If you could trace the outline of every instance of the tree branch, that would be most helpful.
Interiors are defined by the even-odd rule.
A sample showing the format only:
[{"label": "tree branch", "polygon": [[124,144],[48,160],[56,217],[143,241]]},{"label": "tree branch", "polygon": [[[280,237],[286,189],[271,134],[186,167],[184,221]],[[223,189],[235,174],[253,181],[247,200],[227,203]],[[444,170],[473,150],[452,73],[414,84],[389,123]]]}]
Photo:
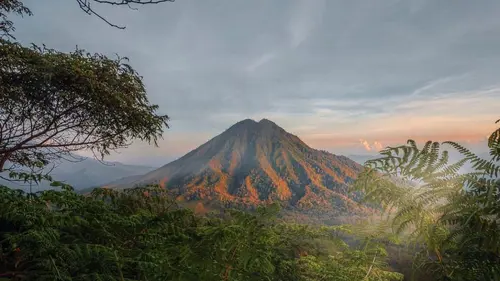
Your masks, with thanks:
[{"label": "tree branch", "polygon": [[124,29],[127,27],[117,25],[112,23],[99,13],[95,11],[91,5],[91,1],[99,4],[103,4],[115,6],[126,6],[133,10],[137,10],[137,8],[132,8],[131,4],[137,5],[158,4],[168,2],[175,2],[175,0],[146,0],[148,1],[142,0],[118,0],[114,1],[106,0],[76,0],[81,10],[90,15],[94,15],[112,27],[120,29]]}]

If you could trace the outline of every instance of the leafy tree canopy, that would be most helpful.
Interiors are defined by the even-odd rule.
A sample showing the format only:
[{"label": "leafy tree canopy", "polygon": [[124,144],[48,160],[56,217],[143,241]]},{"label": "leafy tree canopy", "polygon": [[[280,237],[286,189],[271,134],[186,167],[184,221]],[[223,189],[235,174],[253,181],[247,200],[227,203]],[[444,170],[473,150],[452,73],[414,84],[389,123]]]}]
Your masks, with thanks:
[{"label": "leafy tree canopy", "polygon": [[[61,157],[69,156],[71,152],[85,149],[93,151],[96,156],[102,158],[113,150],[128,146],[132,140],[138,139],[157,145],[157,140],[161,137],[169,116],[157,114],[158,106],[148,102],[142,78],[127,62],[126,58],[110,58],[100,54],[91,54],[79,49],[70,53],[64,53],[45,47],[33,46],[28,48],[12,41],[14,28],[13,22],[7,18],[8,14],[31,15],[31,11],[18,0],[6,0],[0,2],[0,173],[6,170],[13,171],[19,167],[40,168]],[[102,1],[98,0],[86,1],[76,0],[82,9],[86,8],[86,12],[93,11],[90,2],[111,5],[150,4],[162,3],[166,1]]]},{"label": "leafy tree canopy", "polygon": [[0,44],[0,170],[4,169],[7,162],[23,166],[44,165],[49,161],[75,150],[90,149],[102,157],[115,149],[126,147],[131,139],[139,139],[156,144],[169,117],[157,114],[158,105],[149,104],[142,78],[122,58],[112,59],[100,54],[90,54],[80,50],[70,53],[63,53],[43,47],[26,48],[18,44],[2,40]]}]

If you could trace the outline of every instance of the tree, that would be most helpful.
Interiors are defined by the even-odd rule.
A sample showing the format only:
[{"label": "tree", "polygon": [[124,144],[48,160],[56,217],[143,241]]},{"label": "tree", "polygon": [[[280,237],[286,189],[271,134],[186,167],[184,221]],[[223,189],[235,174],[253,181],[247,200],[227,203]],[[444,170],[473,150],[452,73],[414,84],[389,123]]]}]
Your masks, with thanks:
[{"label": "tree", "polygon": [[[98,12],[96,10],[93,4],[98,4],[116,6],[126,6],[135,10],[138,9],[132,6],[142,5],[157,4],[167,2],[173,2],[176,0],[75,0],[79,6],[81,10],[90,15],[96,16],[111,26],[121,29],[126,28],[123,26],[119,26],[110,22]],[[7,18],[7,13],[14,13],[21,16],[26,15],[31,16],[32,12],[19,0],[2,0],[0,3],[0,38],[6,37],[14,39],[12,33],[15,29],[12,21]]]},{"label": "tree", "polygon": [[51,49],[36,47],[26,48],[18,44],[2,40],[0,44],[0,172],[6,169],[6,163],[28,167],[35,165],[44,166],[50,161],[77,150],[90,149],[102,158],[113,150],[126,147],[133,138],[156,144],[163,132],[163,126],[167,124],[168,116],[156,114],[158,106],[149,104],[141,77],[122,58],[112,59],[99,54],[90,54],[80,50],[70,53],[62,53]]},{"label": "tree", "polygon": [[132,9],[137,9],[131,5],[138,5],[157,4],[167,2],[173,2],[176,0],[76,0],[79,6],[83,11],[89,15],[93,15],[98,17],[109,25],[121,29],[125,29],[125,26],[119,26],[110,22],[104,17],[94,9],[92,3],[116,6],[126,6]]},{"label": "tree", "polygon": [[30,194],[0,186],[0,241],[0,280],[111,280],[165,280],[188,281],[194,280],[215,281],[270,281],[349,281],[353,280],[376,281],[391,281],[402,280],[401,274],[388,271],[384,251],[375,243],[366,244],[359,250],[350,249],[339,237],[347,228],[341,226],[331,227],[318,227],[280,222],[276,216],[279,211],[278,204],[259,209],[254,213],[226,209],[220,217],[212,213],[205,216],[197,216],[191,211],[180,207],[170,197],[167,190],[154,186],[123,190],[95,189],[90,196],[79,195],[68,189],[44,191]]},{"label": "tree", "polygon": [[[414,141],[410,140],[407,145],[387,148],[381,152],[382,158],[367,161],[365,170],[358,178],[354,186],[358,190],[364,192],[366,200],[378,203],[388,211],[388,217],[395,232],[405,236],[407,240],[413,242],[422,250],[416,264],[420,267],[424,266],[425,270],[434,272],[434,276],[443,280],[500,280],[500,177],[500,127],[489,136],[488,144],[490,159],[482,159],[463,146],[453,142],[438,143],[429,141],[420,150]],[[449,145],[463,156],[462,160],[452,164],[448,164],[448,152],[440,150],[443,144]],[[473,167],[473,172],[459,173],[460,168],[469,163]]]},{"label": "tree", "polygon": [[[127,147],[134,138],[156,144],[163,132],[163,126],[167,126],[168,116],[156,114],[158,106],[149,103],[141,77],[127,62],[127,58],[112,59],[100,54],[90,54],[78,49],[71,53],[62,53],[48,48],[35,46],[27,48],[3,38],[13,39],[14,24],[6,17],[10,13],[21,15],[31,15],[31,11],[18,0],[6,0],[0,2],[0,172],[7,170],[13,171],[18,167],[41,168],[56,159],[69,155],[73,151],[88,149],[101,159],[113,150]],[[153,4],[169,1],[167,0],[148,1],[136,0],[125,1],[76,0],[82,9],[99,16],[91,7],[90,2],[110,5]]]},{"label": "tree", "polygon": [[8,19],[7,16],[8,13],[14,13],[20,15],[31,15],[31,11],[23,5],[21,1],[17,0],[2,0],[0,3],[0,38],[5,37],[13,38],[12,33],[15,29],[13,25],[13,22]]}]

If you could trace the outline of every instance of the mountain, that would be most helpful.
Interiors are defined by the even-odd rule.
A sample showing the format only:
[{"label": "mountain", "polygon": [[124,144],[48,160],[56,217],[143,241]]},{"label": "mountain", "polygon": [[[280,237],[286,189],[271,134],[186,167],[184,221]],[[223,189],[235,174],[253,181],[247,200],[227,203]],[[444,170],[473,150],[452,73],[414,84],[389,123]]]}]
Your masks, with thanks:
[{"label": "mountain", "polygon": [[380,155],[376,155],[364,154],[356,155],[352,154],[354,155],[348,155],[347,157],[352,160],[362,165],[364,165],[365,162],[369,160],[375,159],[379,157],[380,157]]},{"label": "mountain", "polygon": [[177,160],[140,177],[134,177],[128,182],[121,181],[108,184],[107,188],[126,188],[151,184],[157,184],[172,191],[181,200],[198,200],[223,202],[251,206],[276,200],[282,201],[295,208],[306,208],[317,207],[325,209],[348,210],[359,208],[355,202],[356,196],[348,193],[347,187],[361,170],[362,166],[346,157],[311,148],[296,136],[289,133],[271,121],[264,119],[258,122],[248,119],[235,124],[225,131]]},{"label": "mountain", "polygon": [[[70,161],[64,161],[57,165],[50,173],[54,180],[61,181],[71,185],[77,190],[100,186],[109,182],[118,180],[125,177],[130,177],[136,175],[141,175],[156,169],[152,167],[137,165],[129,165],[117,162],[102,163],[93,159],[87,158],[83,160],[74,162]],[[18,188],[26,190],[30,189],[28,184],[18,184],[1,180],[0,183],[13,188]],[[32,190],[43,190],[52,188],[48,183],[42,182],[39,186],[34,185]]]}]

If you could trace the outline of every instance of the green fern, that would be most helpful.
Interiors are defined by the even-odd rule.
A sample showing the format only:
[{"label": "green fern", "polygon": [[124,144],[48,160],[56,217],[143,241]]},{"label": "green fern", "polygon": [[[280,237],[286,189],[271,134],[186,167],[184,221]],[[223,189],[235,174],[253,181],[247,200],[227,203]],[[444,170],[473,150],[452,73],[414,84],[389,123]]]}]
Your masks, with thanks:
[{"label": "green fern", "polygon": [[[367,162],[365,170],[359,177],[353,186],[354,190],[364,192],[366,201],[379,203],[387,211],[395,233],[404,235],[413,242],[425,246],[415,262],[418,269],[435,271],[437,277],[441,276],[443,280],[500,280],[500,181],[498,177],[500,170],[500,127],[489,136],[488,145],[491,159],[482,159],[460,144],[453,142],[427,142],[420,150],[412,139],[405,146],[389,147],[381,152],[382,157]],[[442,150],[441,145],[446,145],[460,153],[463,157],[459,162],[449,164],[448,152]],[[468,173],[458,173],[467,163],[475,170]]]}]

